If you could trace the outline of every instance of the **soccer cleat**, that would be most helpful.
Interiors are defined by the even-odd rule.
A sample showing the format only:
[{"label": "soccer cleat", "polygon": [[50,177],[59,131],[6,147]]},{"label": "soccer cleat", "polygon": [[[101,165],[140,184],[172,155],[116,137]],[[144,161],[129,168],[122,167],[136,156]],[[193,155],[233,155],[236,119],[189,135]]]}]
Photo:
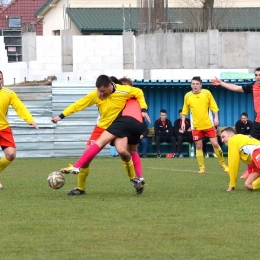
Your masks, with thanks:
[{"label": "soccer cleat", "polygon": [[161,158],[161,154],[159,152],[157,155],[157,158]]},{"label": "soccer cleat", "polygon": [[214,158],[217,158],[217,156],[215,152],[212,153],[212,154]]},{"label": "soccer cleat", "polygon": [[179,158],[184,158],[183,154],[180,153],[179,156]]},{"label": "soccer cleat", "polygon": [[201,167],[200,168],[200,169],[198,173],[200,174],[204,174],[205,172],[205,168]]},{"label": "soccer cleat", "polygon": [[172,158],[176,158],[176,156],[177,158],[176,153],[172,153]]},{"label": "soccer cleat", "polygon": [[229,174],[229,169],[228,167],[225,163],[219,166],[222,168],[225,173]]},{"label": "soccer cleat", "polygon": [[143,177],[140,177],[139,180],[141,181],[142,185],[145,185],[145,181]]},{"label": "soccer cleat", "polygon": [[79,190],[78,188],[74,188],[74,189],[67,193],[67,195],[84,195],[85,194],[85,190]]},{"label": "soccer cleat", "polygon": [[144,187],[140,179],[139,179],[135,177],[136,178],[133,178],[129,181],[131,181],[133,185],[136,190],[136,193],[139,194],[137,195],[142,194]]},{"label": "soccer cleat", "polygon": [[209,155],[207,151],[204,155],[205,158],[209,158]]},{"label": "soccer cleat", "polygon": [[75,168],[72,164],[69,164],[69,166],[65,168],[63,168],[59,171],[66,174],[72,173],[75,174],[77,174],[79,173],[79,168]]},{"label": "soccer cleat", "polygon": [[243,179],[247,179],[249,175],[248,171],[246,170],[241,176],[240,178]]}]

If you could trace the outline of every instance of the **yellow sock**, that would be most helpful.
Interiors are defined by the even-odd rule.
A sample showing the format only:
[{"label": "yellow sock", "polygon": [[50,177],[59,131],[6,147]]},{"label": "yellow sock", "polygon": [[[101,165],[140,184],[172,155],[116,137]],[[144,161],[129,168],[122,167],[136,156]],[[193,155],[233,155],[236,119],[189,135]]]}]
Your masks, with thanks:
[{"label": "yellow sock", "polygon": [[8,160],[7,160],[5,156],[3,156],[0,160],[0,172],[1,172],[12,162]]},{"label": "yellow sock", "polygon": [[225,164],[223,154],[223,152],[220,146],[218,148],[214,148],[214,151],[217,156],[220,163],[220,165],[221,165]]},{"label": "yellow sock", "polygon": [[200,168],[205,168],[204,163],[203,151],[202,150],[198,150],[197,148],[196,153],[196,155],[198,162]]},{"label": "yellow sock", "polygon": [[129,162],[122,161],[122,163],[129,177],[129,179],[131,179],[135,177],[135,172],[133,163],[132,158],[131,158]]},{"label": "yellow sock", "polygon": [[84,190],[86,185],[86,180],[89,173],[89,167],[87,168],[80,168],[80,172],[78,174],[78,187],[76,187],[80,190]]},{"label": "yellow sock", "polygon": [[252,186],[253,190],[260,189],[260,178],[257,178],[256,180],[252,182]]}]

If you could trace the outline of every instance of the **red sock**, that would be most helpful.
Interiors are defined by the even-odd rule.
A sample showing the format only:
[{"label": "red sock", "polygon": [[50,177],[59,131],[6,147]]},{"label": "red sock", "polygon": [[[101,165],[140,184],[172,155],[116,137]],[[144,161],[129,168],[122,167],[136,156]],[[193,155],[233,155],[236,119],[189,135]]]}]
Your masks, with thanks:
[{"label": "red sock", "polygon": [[252,166],[250,165],[248,165],[247,170],[248,170],[248,174],[250,174],[252,171]]},{"label": "red sock", "polygon": [[93,144],[95,145],[90,146],[83,154],[74,165],[74,167],[79,168],[81,168],[85,163],[90,162],[91,162],[94,157],[99,153],[101,149],[100,148],[97,144]]},{"label": "red sock", "polygon": [[137,177],[139,178],[142,177],[142,167],[141,160],[137,152],[132,152],[131,154],[133,163],[134,165],[135,172]]}]

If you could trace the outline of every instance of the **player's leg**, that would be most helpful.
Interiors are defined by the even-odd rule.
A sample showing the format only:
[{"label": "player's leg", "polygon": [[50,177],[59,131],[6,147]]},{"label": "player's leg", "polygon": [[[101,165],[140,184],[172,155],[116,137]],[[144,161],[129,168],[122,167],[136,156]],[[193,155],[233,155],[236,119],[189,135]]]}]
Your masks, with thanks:
[{"label": "player's leg", "polygon": [[87,149],[74,165],[74,167],[79,168],[83,167],[84,168],[87,166],[89,166],[89,164],[93,159],[105,146],[107,144],[114,140],[117,137],[113,135],[106,131],[105,130],[92,146]]},{"label": "player's leg", "polygon": [[122,161],[124,167],[126,171],[131,182],[135,188],[137,194],[141,194],[143,191],[143,184],[141,180],[140,179],[135,177],[136,174],[132,158],[130,154],[127,149],[128,138],[126,137],[122,137],[124,138],[116,138],[114,142],[119,155]]},{"label": "player's leg", "polygon": [[0,160],[0,172],[2,171],[15,159],[16,155],[16,148],[13,136],[12,131],[10,127],[7,128],[2,130],[0,130],[0,145],[5,154]]},{"label": "player's leg", "polygon": [[260,178],[259,180],[260,174],[260,158],[259,160],[260,154],[260,149],[257,149],[253,151],[252,156],[252,172],[248,177],[245,183],[245,187],[250,190],[260,189]]},{"label": "player's leg", "polygon": [[192,134],[193,140],[195,144],[196,150],[196,156],[199,166],[199,173],[203,174],[204,172],[205,174],[205,170],[204,159],[203,152],[202,147],[203,149],[203,144],[202,140],[204,136],[204,131],[202,130],[192,130]]},{"label": "player's leg", "polygon": [[260,189],[260,174],[259,172],[255,172],[253,171],[248,177],[246,181],[245,182],[245,187],[250,190]]},{"label": "player's leg", "polygon": [[134,166],[136,177],[141,178],[142,178],[142,165],[140,157],[137,151],[137,145],[129,144],[127,147],[127,149],[130,154],[131,155]]},{"label": "player's leg", "polygon": [[194,141],[196,148],[196,156],[199,166],[199,173],[201,174],[205,173],[205,170],[204,159],[202,147],[203,147],[202,139],[200,140]]},{"label": "player's leg", "polygon": [[5,155],[0,159],[0,172],[1,172],[15,159],[16,155],[16,148],[12,147],[8,147],[2,146],[2,148],[4,152]]},{"label": "player's leg", "polygon": [[224,172],[228,174],[229,172],[228,166],[225,163],[222,149],[221,148],[218,141],[216,128],[215,127],[211,127],[211,128],[205,130],[205,137],[206,135],[209,139],[213,147],[215,153],[219,161],[221,167],[224,171]]},{"label": "player's leg", "polygon": [[161,158],[160,144],[162,141],[162,140],[161,136],[155,136],[155,141],[157,156],[157,158]]}]

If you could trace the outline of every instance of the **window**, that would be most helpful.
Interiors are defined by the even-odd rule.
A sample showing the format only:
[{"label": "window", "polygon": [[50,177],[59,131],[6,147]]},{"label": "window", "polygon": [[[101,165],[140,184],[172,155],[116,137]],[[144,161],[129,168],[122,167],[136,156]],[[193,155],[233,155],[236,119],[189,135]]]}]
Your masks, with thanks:
[{"label": "window", "polygon": [[8,27],[11,28],[21,28],[22,26],[22,18],[20,17],[8,17]]},{"label": "window", "polygon": [[60,34],[60,30],[54,30],[53,33],[54,36],[59,36]]}]

